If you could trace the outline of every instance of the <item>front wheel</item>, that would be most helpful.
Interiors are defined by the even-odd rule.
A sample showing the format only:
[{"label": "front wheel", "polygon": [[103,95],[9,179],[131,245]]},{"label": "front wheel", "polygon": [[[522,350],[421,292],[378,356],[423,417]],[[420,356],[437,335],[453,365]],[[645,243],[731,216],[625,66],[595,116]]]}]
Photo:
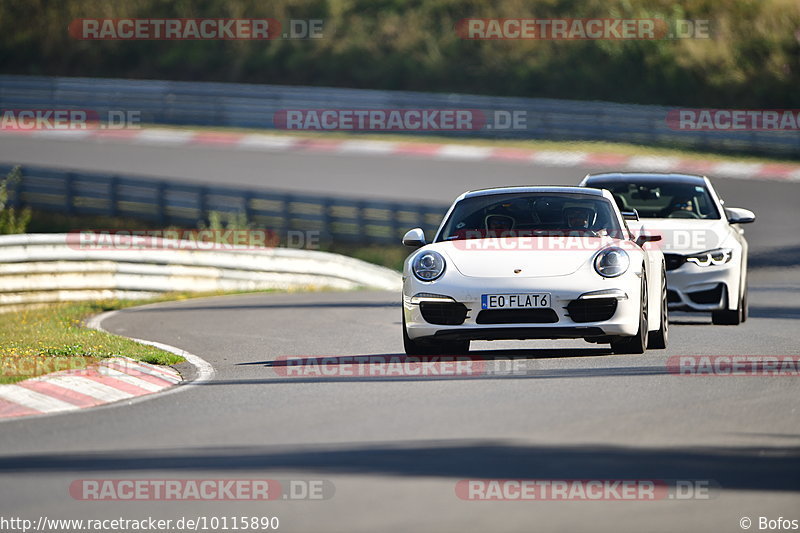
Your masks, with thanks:
[{"label": "front wheel", "polygon": [[748,315],[747,292],[747,286],[745,285],[740,298],[738,308],[734,310],[728,310],[728,309],[712,312],[712,324],[717,325],[738,325],[746,321]]},{"label": "front wheel", "polygon": [[668,342],[668,304],[666,288],[666,283],[665,268],[662,267],[661,299],[660,312],[660,329],[650,334],[647,347],[649,349],[666,349]]},{"label": "front wheel", "polygon": [[647,348],[648,342],[648,302],[646,277],[643,273],[642,281],[639,328],[637,334],[633,336],[622,336],[616,337],[611,340],[611,348],[614,353],[619,354],[643,354]]},{"label": "front wheel", "polygon": [[470,340],[445,342],[443,341],[417,341],[412,339],[408,336],[405,319],[405,315],[403,313],[403,321],[402,325],[404,350],[407,355],[411,356],[434,355],[460,355],[469,353]]}]

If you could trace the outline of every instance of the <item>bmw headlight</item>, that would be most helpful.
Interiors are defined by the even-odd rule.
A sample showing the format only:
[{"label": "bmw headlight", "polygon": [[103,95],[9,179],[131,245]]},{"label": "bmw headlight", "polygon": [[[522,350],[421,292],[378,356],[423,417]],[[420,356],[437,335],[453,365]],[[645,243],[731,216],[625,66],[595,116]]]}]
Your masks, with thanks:
[{"label": "bmw headlight", "polygon": [[630,260],[628,254],[622,248],[611,247],[600,251],[596,256],[594,262],[594,268],[599,274],[605,277],[616,277],[625,273],[630,265]]},{"label": "bmw headlight", "polygon": [[440,277],[444,272],[446,263],[442,255],[434,251],[425,251],[420,253],[413,259],[412,266],[412,271],[417,278],[423,281],[432,281]]},{"label": "bmw headlight", "polygon": [[699,253],[687,256],[686,261],[690,262],[702,267],[707,267],[713,265],[721,265],[730,262],[732,258],[732,249],[724,249],[720,248]]}]

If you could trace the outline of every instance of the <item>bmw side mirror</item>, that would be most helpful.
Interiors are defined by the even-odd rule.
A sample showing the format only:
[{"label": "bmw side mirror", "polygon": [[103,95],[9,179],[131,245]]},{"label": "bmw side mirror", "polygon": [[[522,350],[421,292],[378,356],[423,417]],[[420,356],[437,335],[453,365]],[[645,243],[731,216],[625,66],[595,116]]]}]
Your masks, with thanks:
[{"label": "bmw side mirror", "polygon": [[402,240],[403,245],[417,248],[425,245],[426,243],[424,232],[421,228],[415,228],[408,231],[404,236]]},{"label": "bmw side mirror", "polygon": [[751,223],[755,221],[755,214],[751,211],[741,208],[724,208],[725,213],[727,219],[730,224],[742,224]]},{"label": "bmw side mirror", "polygon": [[621,213],[623,217],[625,220],[638,221],[640,220],[638,212],[636,209],[634,209],[630,211],[622,211]]}]

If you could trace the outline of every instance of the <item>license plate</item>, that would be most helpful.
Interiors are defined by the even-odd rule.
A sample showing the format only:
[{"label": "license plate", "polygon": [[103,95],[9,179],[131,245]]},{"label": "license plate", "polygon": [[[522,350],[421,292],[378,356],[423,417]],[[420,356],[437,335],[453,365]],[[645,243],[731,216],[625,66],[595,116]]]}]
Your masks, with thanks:
[{"label": "license plate", "polygon": [[549,308],[551,305],[551,297],[550,293],[521,293],[517,294],[486,294],[482,295],[481,309],[515,309],[538,308]]}]

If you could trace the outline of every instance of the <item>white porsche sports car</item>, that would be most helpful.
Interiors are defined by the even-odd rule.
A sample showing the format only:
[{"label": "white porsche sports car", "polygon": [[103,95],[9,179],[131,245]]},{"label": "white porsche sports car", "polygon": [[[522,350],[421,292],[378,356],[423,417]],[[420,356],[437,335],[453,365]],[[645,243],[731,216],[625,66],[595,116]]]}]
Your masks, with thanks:
[{"label": "white porsche sports car", "polygon": [[634,239],[610,192],[580,187],[509,187],[470,191],[458,197],[448,211],[432,243],[426,244],[422,229],[412,229],[402,238],[405,245],[419,248],[406,259],[403,275],[403,336],[407,355],[465,353],[473,340],[583,338],[590,342],[610,343],[614,353],[642,353],[648,348],[666,348],[668,331],[664,256],[657,247],[647,243],[660,239],[643,231]]},{"label": "white porsche sports car", "polygon": [[[724,207],[724,203],[718,196],[707,177],[681,174],[637,173],[605,173],[586,176],[580,185],[610,190],[622,212],[636,210],[636,217],[647,221],[648,231],[662,235],[661,246],[666,262],[669,309],[696,312],[710,312],[713,324],[736,325],[745,321],[748,313],[747,294],[747,268],[748,244],[740,225],[753,222],[756,216],[747,209]],[[631,229],[636,232],[639,222],[629,222]]]}]

